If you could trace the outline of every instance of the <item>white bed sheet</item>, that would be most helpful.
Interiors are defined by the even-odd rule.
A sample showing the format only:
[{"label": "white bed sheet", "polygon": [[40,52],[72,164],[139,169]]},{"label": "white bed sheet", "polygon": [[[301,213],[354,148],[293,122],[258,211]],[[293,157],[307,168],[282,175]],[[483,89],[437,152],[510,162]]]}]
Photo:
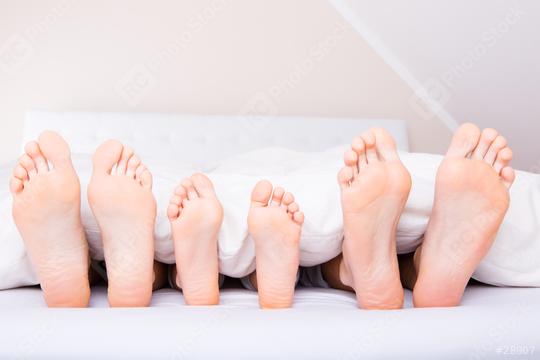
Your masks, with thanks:
[{"label": "white bed sheet", "polygon": [[231,359],[276,358],[352,359],[367,358],[374,359],[395,358],[418,359],[473,359],[510,358],[501,353],[513,346],[537,347],[535,354],[520,358],[534,359],[540,357],[540,336],[537,329],[540,322],[540,289],[502,288],[475,285],[468,288],[461,307],[444,309],[411,309],[411,293],[406,293],[406,309],[401,311],[365,311],[357,309],[352,294],[334,290],[312,289],[298,289],[294,309],[279,311],[258,311],[256,294],[247,290],[233,289],[223,290],[222,305],[217,307],[184,307],[181,293],[171,290],[163,290],[155,293],[151,309],[107,309],[105,288],[94,288],[90,309],[46,309],[39,288],[0,291],[0,358],[76,358],[93,359],[102,358],[205,359],[218,358]]}]

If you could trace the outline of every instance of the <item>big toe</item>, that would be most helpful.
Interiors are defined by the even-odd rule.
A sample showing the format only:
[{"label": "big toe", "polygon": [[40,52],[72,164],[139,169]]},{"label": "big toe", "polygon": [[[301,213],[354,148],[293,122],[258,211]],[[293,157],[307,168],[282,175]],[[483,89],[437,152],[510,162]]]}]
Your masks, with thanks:
[{"label": "big toe", "polygon": [[199,173],[192,175],[191,180],[198,194],[202,197],[208,197],[215,196],[215,191],[213,185],[211,181],[208,177],[203,174]]},{"label": "big toe", "polygon": [[370,131],[375,135],[376,143],[376,149],[378,154],[381,159],[388,161],[397,159],[398,155],[397,154],[397,148],[396,143],[394,139],[390,133],[386,129],[380,128],[374,128]]},{"label": "big toe", "polygon": [[123,151],[124,145],[118,141],[114,140],[109,140],[99,146],[94,155],[93,161],[94,165],[94,173],[110,174],[114,166],[120,161]]},{"label": "big toe", "polygon": [[71,153],[70,148],[68,144],[58,133],[51,131],[44,131],[39,137],[38,141],[41,151],[47,160],[51,163],[56,167],[60,167],[68,165],[71,165]]},{"label": "big toe", "polygon": [[256,207],[263,207],[267,206],[270,200],[272,193],[273,187],[270,182],[266,180],[261,180],[263,181],[258,182],[254,188],[251,197],[252,205]]},{"label": "big toe", "polygon": [[480,139],[481,133],[480,129],[475,125],[471,123],[466,123],[461,126],[456,132],[453,138],[449,149],[447,153],[447,157],[466,157],[474,151],[478,144]]}]

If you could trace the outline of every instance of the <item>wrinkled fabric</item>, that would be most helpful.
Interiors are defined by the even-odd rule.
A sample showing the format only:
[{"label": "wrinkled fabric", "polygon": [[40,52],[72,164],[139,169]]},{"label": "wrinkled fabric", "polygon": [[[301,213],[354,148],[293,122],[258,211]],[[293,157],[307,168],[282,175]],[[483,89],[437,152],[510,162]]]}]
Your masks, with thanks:
[{"label": "wrinkled fabric", "polygon": [[[248,235],[247,221],[251,190],[260,179],[267,179],[293,193],[306,217],[300,244],[300,264],[306,267],[318,265],[332,259],[340,253],[343,236],[343,225],[337,174],[342,165],[342,156],[346,145],[318,153],[301,153],[279,148],[262,149],[231,158],[223,162],[208,174],[215,186],[217,194],[224,208],[224,219],[219,235],[220,270],[224,275],[241,278],[250,274],[255,268],[255,250],[253,239]],[[501,286],[540,286],[540,175],[518,172],[516,181],[511,191],[511,205],[494,245],[475,273],[474,278],[485,283]],[[398,253],[408,253],[413,251],[421,244],[429,219],[433,203],[436,171],[443,157],[436,155],[400,153],[401,160],[411,173],[413,185],[409,199],[398,226],[397,245]],[[0,289],[38,284],[37,280],[11,216],[11,197],[7,186],[0,188]],[[154,176],[154,192],[158,205],[155,233],[155,259],[169,264],[174,263],[174,251],[169,222],[166,215],[167,207],[172,192],[182,179],[192,174],[195,170],[173,164],[147,164]],[[82,191],[82,216],[93,259],[103,261],[103,251],[99,229],[88,204],[86,190],[91,173],[91,156],[74,156],[74,163],[81,179]],[[7,185],[11,172],[11,166],[0,169],[0,181]]]}]

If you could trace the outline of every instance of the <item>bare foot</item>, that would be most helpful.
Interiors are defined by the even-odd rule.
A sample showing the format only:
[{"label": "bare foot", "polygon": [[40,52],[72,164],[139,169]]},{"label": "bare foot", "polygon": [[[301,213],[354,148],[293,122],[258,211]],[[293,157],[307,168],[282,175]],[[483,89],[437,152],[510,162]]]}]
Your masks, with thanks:
[{"label": "bare foot", "polygon": [[94,169],[88,190],[89,203],[101,230],[109,283],[108,297],[110,305],[114,307],[134,307],[149,306],[151,299],[153,278],[154,242],[153,236],[156,213],[156,204],[152,191],[152,175],[141,162],[140,158],[135,155],[132,149],[123,146],[120,142],[111,140],[100,146],[94,156]]},{"label": "bare foot", "polygon": [[177,189],[172,197],[168,210],[168,216],[171,222],[172,232],[174,241],[177,272],[177,284],[182,290],[187,305],[217,305],[219,301],[219,274],[218,251],[218,235],[223,219],[223,210],[214,190],[212,183],[205,175],[195,174],[191,178],[185,179]]},{"label": "bare foot", "polygon": [[255,241],[256,255],[256,275],[260,306],[267,309],[282,308],[287,308],[292,306],[299,265],[299,245],[302,226],[304,219],[304,214],[299,211],[299,206],[294,201],[294,197],[291,193],[287,193],[280,187],[274,189],[269,181],[261,181],[255,187],[252,193],[252,203],[248,218],[249,233]]},{"label": "bare foot", "polygon": [[341,282],[355,290],[359,306],[365,309],[402,309],[404,294],[400,279],[396,245],[396,229],[407,200],[411,187],[410,175],[399,159],[394,140],[385,129],[372,129],[353,140],[352,149],[345,154],[345,166],[340,172],[338,178],[342,191],[342,203],[344,222],[343,260],[340,267]]},{"label": "bare foot", "polygon": [[27,145],[25,151],[14,171],[10,186],[14,198],[13,215],[41,284],[47,304],[51,307],[88,307],[90,292],[88,275],[89,269],[89,254],[80,215],[80,183],[72,164],[69,146],[58,134],[51,132],[44,132],[39,138],[38,142],[32,142]]},{"label": "bare foot", "polygon": [[434,207],[422,247],[417,252],[416,257],[419,262],[418,278],[414,290],[414,304],[418,307],[439,307],[459,305],[465,288],[474,271],[490,249],[509,206],[509,190],[515,178],[515,171],[508,166],[512,158],[512,151],[507,146],[506,140],[493,129],[487,129],[482,132],[473,124],[464,124],[456,133],[446,156],[440,167],[437,175]]}]

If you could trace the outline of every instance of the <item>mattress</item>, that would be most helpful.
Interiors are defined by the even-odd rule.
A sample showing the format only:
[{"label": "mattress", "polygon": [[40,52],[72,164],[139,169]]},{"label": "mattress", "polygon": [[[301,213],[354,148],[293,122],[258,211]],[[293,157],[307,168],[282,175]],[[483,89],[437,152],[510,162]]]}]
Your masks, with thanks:
[{"label": "mattress", "polygon": [[[403,311],[365,311],[357,309],[354,294],[328,289],[298,289],[293,309],[274,311],[259,311],[256,293],[237,288],[223,289],[221,305],[214,307],[185,307],[181,292],[166,290],[155,292],[150,309],[110,309],[107,305],[105,287],[93,288],[90,309],[46,309],[39,288],[28,288],[0,291],[0,358],[83,358],[228,359],[278,358],[353,359],[363,358],[460,359],[482,359],[515,357],[540,358],[540,353],[530,353],[540,347],[540,336],[537,329],[540,322],[540,289],[504,288],[474,285],[467,288],[462,307],[439,309],[412,309],[411,292],[406,292],[406,305]],[[406,123],[398,120],[303,118],[227,117],[206,117],[172,114],[80,113],[32,112],[28,115],[24,137],[28,141],[45,129],[56,129],[72,144],[74,153],[89,154],[105,139],[115,137],[136,148],[144,158],[165,157],[165,161],[188,161],[201,170],[210,169],[217,162],[233,155],[267,146],[280,146],[303,151],[318,151],[348,142],[355,135],[372,126],[384,126],[393,134],[402,150],[408,150]]]},{"label": "mattress", "polygon": [[[37,357],[54,359],[71,358],[95,359],[99,358],[210,359],[218,357],[228,359],[278,358],[347,359],[369,358],[374,359],[396,358],[425,359],[474,359],[509,358],[503,354],[535,348],[540,351],[540,337],[537,329],[540,322],[540,289],[502,288],[475,285],[467,288],[462,307],[445,309],[411,309],[411,292],[406,292],[406,309],[399,311],[363,311],[356,308],[354,295],[342,291],[319,289],[298,289],[293,310],[258,311],[256,293],[238,289],[225,289],[222,294],[222,305],[215,307],[184,307],[181,293],[173,290],[162,290],[155,293],[150,309],[107,309],[106,288],[99,287],[93,289],[90,309],[46,309],[39,289],[27,288],[0,292],[0,358],[30,358]],[[540,357],[539,352],[525,357],[531,359]]]}]

